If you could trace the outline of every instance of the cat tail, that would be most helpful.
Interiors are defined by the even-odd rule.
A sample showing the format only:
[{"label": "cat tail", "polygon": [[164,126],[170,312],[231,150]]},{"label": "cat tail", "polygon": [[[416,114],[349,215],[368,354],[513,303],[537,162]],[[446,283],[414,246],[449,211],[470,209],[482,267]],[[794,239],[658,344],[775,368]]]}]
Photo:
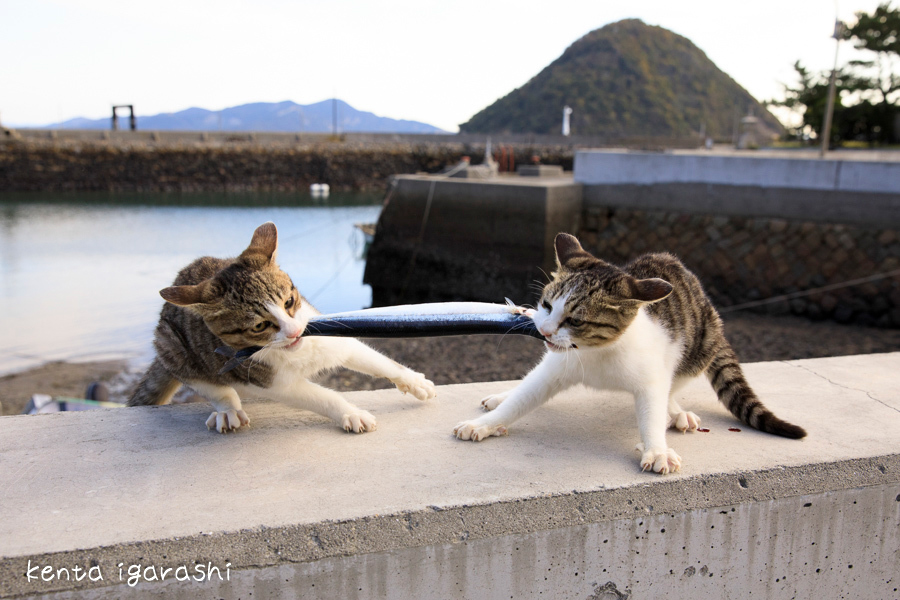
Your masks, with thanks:
[{"label": "cat tail", "polygon": [[155,359],[137,386],[134,392],[127,402],[128,406],[160,405],[169,403],[172,397],[181,386],[181,382],[174,378],[158,359]]},{"label": "cat tail", "polygon": [[731,413],[744,423],[761,431],[793,439],[799,439],[808,435],[804,429],[779,418],[763,405],[747,382],[734,351],[726,342],[719,350],[706,371],[707,376],[720,401],[726,406]]}]

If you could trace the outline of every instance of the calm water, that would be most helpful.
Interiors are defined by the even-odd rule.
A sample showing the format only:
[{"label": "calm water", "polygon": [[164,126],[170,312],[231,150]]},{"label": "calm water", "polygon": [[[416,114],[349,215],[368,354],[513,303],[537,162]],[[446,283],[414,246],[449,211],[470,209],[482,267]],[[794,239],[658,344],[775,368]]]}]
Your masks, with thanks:
[{"label": "calm water", "polygon": [[78,360],[125,357],[142,364],[152,359],[151,337],[163,302],[157,291],[171,283],[178,270],[199,256],[236,257],[248,244],[256,226],[271,220],[279,227],[279,263],[306,297],[323,313],[369,307],[372,291],[361,283],[364,266],[362,235],[352,224],[375,222],[380,211],[381,196],[355,194],[333,195],[325,202],[315,202],[304,194],[170,194],[78,194],[62,195],[0,194],[0,374],[13,372],[53,360]]}]

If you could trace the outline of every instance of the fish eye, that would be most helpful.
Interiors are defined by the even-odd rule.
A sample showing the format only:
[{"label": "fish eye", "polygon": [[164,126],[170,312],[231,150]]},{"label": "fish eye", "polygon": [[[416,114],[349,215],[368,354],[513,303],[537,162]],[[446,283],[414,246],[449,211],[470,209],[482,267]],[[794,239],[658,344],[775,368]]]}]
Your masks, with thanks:
[{"label": "fish eye", "polygon": [[259,333],[267,329],[272,324],[268,321],[261,321],[252,328],[252,332]]}]

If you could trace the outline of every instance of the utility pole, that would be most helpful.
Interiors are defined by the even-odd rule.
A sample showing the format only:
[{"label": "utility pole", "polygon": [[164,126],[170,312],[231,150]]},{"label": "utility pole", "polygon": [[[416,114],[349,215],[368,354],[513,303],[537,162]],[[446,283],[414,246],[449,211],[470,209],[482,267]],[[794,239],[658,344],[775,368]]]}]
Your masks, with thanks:
[{"label": "utility pole", "polygon": [[830,140],[830,135],[833,117],[834,104],[835,98],[836,76],[838,57],[839,43],[842,37],[844,24],[841,21],[836,19],[835,21],[833,37],[836,40],[834,65],[830,79],[825,118],[821,135],[820,158],[824,158],[828,148]]},{"label": "utility pole", "polygon": [[333,137],[337,137],[337,101],[336,96],[333,100],[333,111],[332,109],[333,117],[333,126],[332,133]]}]

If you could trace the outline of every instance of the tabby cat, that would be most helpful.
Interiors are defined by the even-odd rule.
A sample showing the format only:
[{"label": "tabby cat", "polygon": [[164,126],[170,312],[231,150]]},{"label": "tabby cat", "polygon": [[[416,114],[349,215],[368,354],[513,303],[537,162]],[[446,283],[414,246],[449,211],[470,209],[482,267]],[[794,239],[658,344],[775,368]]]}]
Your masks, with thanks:
[{"label": "tabby cat", "polygon": [[[643,255],[621,269],[587,253],[575,237],[560,232],[555,239],[557,269],[543,291],[541,302],[532,317],[549,350],[541,361],[513,390],[484,398],[480,404],[489,413],[456,426],[454,433],[459,439],[479,441],[491,436],[505,435],[510,424],[564,390],[580,382],[597,389],[625,390],[634,394],[641,442],[638,446],[641,468],[664,474],[680,470],[682,458],[666,444],[665,430],[670,426],[682,432],[698,430],[700,419],[693,413],[682,410],[673,397],[676,391],[691,379],[705,372],[720,401],[741,421],[762,431],[798,440],[807,434],[802,428],[779,419],[763,405],[748,384],[733,351],[723,334],[723,324],[697,279],[677,258],[667,253]],[[577,353],[578,360],[571,360],[570,352]]]},{"label": "tabby cat", "polygon": [[[301,296],[290,279],[276,264],[277,230],[271,221],[257,228],[248,247],[236,259],[200,258],[181,270],[172,286],[159,291],[165,301],[153,341],[157,355],[129,401],[129,406],[167,404],[183,383],[208,399],[216,409],[205,423],[220,432],[235,430],[249,423],[240,398],[264,396],[327,416],[349,431],[358,433],[375,430],[377,421],[371,414],[348,403],[340,394],[307,380],[319,372],[340,366],[390,380],[402,391],[424,401],[435,396],[434,384],[421,375],[351,338],[301,337],[310,318],[320,313]],[[228,358],[215,351],[225,346],[235,350],[262,346],[251,358],[228,372],[223,370]]]}]

